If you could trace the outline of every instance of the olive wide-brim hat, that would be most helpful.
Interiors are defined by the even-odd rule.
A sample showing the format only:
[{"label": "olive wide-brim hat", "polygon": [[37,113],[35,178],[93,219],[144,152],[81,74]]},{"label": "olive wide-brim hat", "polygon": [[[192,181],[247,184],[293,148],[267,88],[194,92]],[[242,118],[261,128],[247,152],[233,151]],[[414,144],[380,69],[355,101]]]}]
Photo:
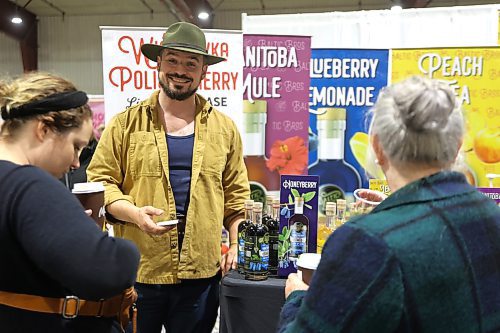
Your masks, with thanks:
[{"label": "olive wide-brim hat", "polygon": [[154,44],[143,44],[141,47],[141,52],[149,59],[156,62],[162,50],[166,48],[181,51],[197,54],[205,56],[205,63],[208,65],[212,65],[220,62],[226,60],[225,58],[212,55],[207,53],[206,46],[206,41],[204,32],[197,26],[193,24],[185,22],[178,22],[169,26],[163,35],[163,39],[160,45]]}]

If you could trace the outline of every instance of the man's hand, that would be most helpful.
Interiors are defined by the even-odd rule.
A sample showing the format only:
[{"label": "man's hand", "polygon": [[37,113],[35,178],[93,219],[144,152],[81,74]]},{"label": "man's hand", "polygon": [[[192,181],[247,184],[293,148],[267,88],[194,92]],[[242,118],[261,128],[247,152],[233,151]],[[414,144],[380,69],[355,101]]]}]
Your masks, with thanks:
[{"label": "man's hand", "polygon": [[151,235],[161,235],[173,229],[176,226],[158,226],[153,220],[153,216],[161,216],[164,212],[163,210],[150,206],[144,206],[137,209],[136,215],[134,219],[134,223],[138,225],[140,229],[147,233]]},{"label": "man's hand", "polygon": [[285,298],[289,298],[288,297],[293,291],[298,290],[308,290],[309,286],[303,282],[301,276],[295,273],[290,273],[286,282],[285,291]]},{"label": "man's hand", "polygon": [[221,264],[222,274],[225,275],[229,270],[238,268],[237,267],[237,263],[238,245],[236,244],[231,244],[228,251],[222,256]]}]

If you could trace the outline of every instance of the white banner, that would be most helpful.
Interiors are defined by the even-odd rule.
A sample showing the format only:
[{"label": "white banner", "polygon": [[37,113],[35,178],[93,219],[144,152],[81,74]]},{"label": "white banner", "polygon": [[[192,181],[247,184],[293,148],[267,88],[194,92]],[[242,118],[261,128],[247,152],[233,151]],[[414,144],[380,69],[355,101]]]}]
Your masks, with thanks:
[{"label": "white banner", "polygon": [[[144,56],[140,50],[141,45],[148,43],[160,44],[166,28],[112,27],[102,27],[103,71],[105,106],[105,119],[106,123],[116,114],[148,97],[155,90],[160,89],[157,76],[156,62],[151,61]],[[224,57],[228,60],[208,67],[206,77],[201,83],[198,92],[207,99],[220,111],[230,116],[236,123],[240,132],[243,130],[242,109],[243,81],[242,82],[243,60],[242,44],[243,37],[241,31],[209,30],[204,30],[206,36],[208,53]]]}]

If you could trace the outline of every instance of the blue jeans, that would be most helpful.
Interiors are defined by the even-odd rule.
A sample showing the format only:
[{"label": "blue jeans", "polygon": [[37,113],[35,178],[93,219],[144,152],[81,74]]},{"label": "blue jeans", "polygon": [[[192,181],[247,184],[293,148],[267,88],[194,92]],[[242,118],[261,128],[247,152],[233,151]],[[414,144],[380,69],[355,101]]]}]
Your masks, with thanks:
[{"label": "blue jeans", "polygon": [[[138,294],[137,307],[137,333],[160,333],[163,325],[168,333],[187,333],[191,332],[196,333],[210,333],[215,325],[219,303],[219,290],[221,277],[220,273],[211,278],[191,280],[183,280],[182,283],[170,285],[164,284],[148,284],[136,283],[135,288]],[[132,332],[131,327],[126,332]]]}]

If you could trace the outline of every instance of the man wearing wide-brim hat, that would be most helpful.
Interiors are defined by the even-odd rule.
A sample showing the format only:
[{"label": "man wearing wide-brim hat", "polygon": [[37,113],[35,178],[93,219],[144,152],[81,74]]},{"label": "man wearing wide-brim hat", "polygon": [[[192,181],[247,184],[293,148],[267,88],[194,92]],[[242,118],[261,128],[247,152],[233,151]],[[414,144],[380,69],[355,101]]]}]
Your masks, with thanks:
[{"label": "man wearing wide-brim hat", "polygon": [[[144,333],[160,332],[163,325],[168,332],[211,332],[217,315],[220,273],[236,267],[237,249],[237,227],[244,214],[244,200],[250,196],[246,169],[243,161],[241,137],[233,121],[212,106],[196,91],[208,67],[226,59],[207,53],[205,35],[197,26],[182,21],[169,26],[160,45],[146,44],[141,47],[142,53],[149,59],[156,62],[161,89],[155,92],[147,99],[114,117],[104,131],[88,171],[89,181],[103,181],[106,189],[105,198],[107,220],[112,223],[123,222],[114,226],[115,235],[129,239],[136,243],[142,253],[136,286],[138,293],[138,331]],[[223,226],[229,231],[231,243],[229,251],[221,257],[221,230]],[[156,223],[172,220],[178,224],[162,226]]]}]

